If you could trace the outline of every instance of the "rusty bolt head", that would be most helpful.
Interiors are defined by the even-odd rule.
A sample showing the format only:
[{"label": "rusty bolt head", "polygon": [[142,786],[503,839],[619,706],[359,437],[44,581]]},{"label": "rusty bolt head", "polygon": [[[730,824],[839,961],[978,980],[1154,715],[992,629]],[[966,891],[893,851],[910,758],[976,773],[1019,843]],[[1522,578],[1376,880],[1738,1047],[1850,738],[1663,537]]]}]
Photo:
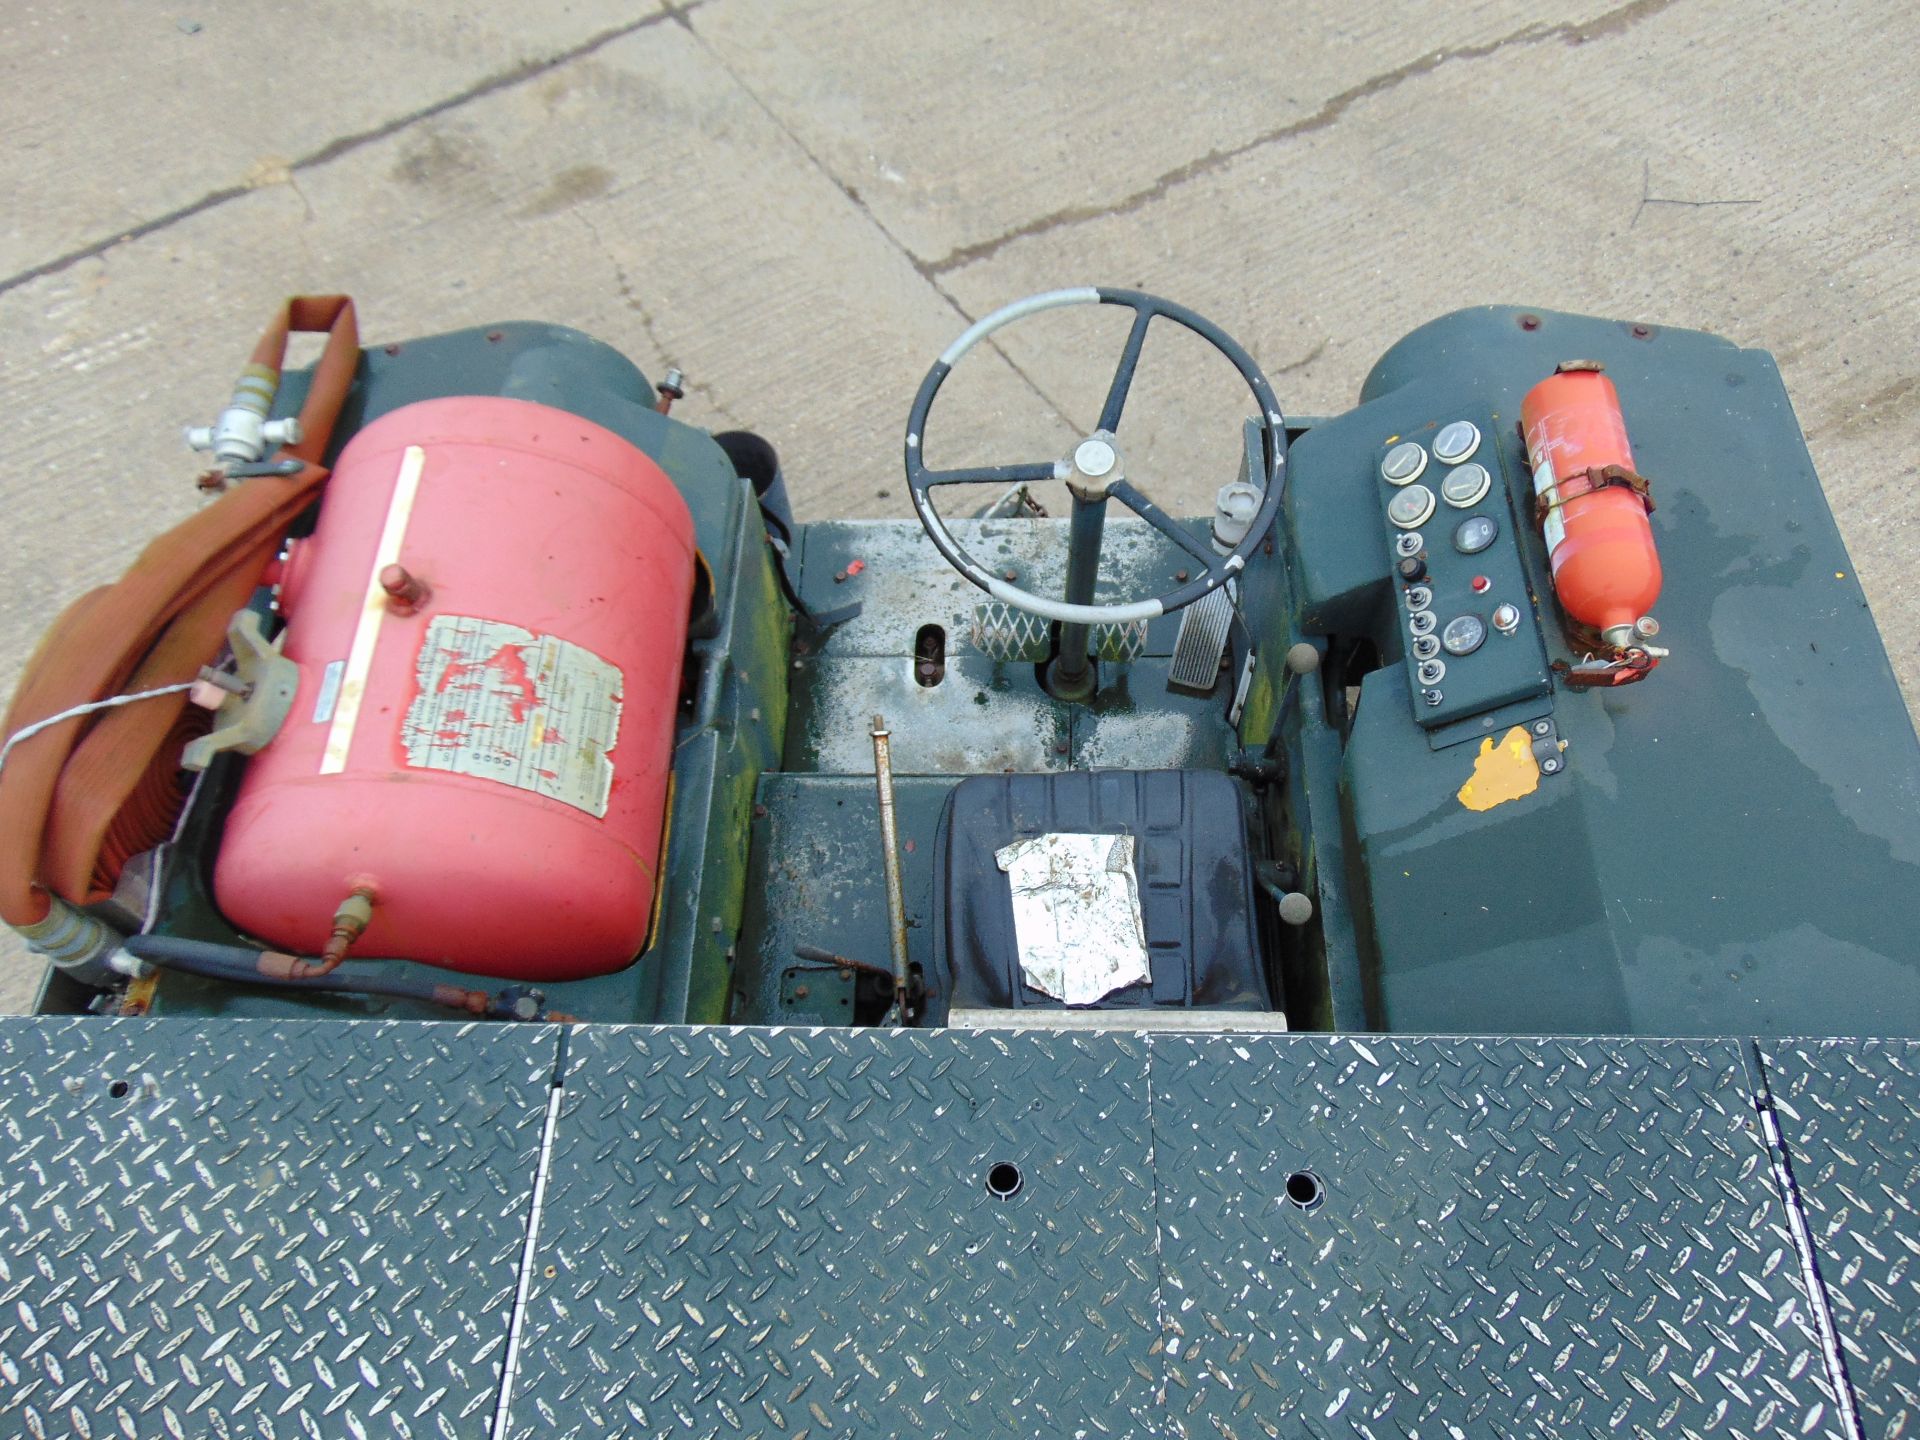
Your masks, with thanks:
[{"label": "rusty bolt head", "polygon": [[1189,578],[1189,572],[1185,569],[1181,569],[1176,572],[1175,577],[1176,583],[1185,583]]},{"label": "rusty bolt head", "polygon": [[796,987],[793,992],[793,996],[796,1001],[805,1000],[810,996],[810,987],[804,984]]},{"label": "rusty bolt head", "polygon": [[1650,340],[1654,333],[1653,327],[1643,323],[1634,323],[1629,328],[1630,335],[1634,338],[1642,340]]},{"label": "rusty bolt head", "polygon": [[1541,326],[1542,322],[1539,316],[1531,313],[1519,315],[1517,322],[1521,329],[1529,332],[1538,330]]},{"label": "rusty bolt head", "polygon": [[764,804],[756,803],[753,808],[753,815],[755,819],[766,819],[769,813],[768,809]]},{"label": "rusty bolt head", "polygon": [[1010,568],[1003,570],[1003,579],[1009,582],[1014,582],[1017,578],[1017,572]]}]

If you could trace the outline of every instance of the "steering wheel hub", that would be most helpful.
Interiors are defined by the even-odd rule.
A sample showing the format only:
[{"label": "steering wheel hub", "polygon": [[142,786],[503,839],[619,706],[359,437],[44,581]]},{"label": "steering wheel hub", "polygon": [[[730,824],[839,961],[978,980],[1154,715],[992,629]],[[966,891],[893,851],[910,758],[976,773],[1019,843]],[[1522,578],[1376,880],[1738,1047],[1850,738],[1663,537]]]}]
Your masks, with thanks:
[{"label": "steering wheel hub", "polygon": [[1119,449],[1113,438],[1096,433],[1077,444],[1068,463],[1067,482],[1072,490],[1083,499],[1096,499],[1105,497],[1114,483],[1125,478]]}]

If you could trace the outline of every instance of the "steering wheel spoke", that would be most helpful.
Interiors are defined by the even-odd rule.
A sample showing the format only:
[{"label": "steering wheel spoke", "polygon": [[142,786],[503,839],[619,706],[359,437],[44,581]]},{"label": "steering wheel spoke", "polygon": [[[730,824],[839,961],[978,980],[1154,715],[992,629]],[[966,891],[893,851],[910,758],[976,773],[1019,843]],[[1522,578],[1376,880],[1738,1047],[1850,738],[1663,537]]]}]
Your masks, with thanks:
[{"label": "steering wheel spoke", "polygon": [[1178,521],[1127,481],[1121,480],[1113,483],[1108,490],[1109,497],[1120,502],[1196,559],[1205,571],[1218,569],[1224,558],[1207,546]]},{"label": "steering wheel spoke", "polygon": [[1130,389],[1150,324],[1157,312],[1151,305],[1141,303],[1134,306],[1135,318],[1113,377],[1096,429],[1111,434],[1116,432]]},{"label": "steering wheel spoke", "polygon": [[1005,485],[1042,482],[1059,478],[1062,469],[1058,462],[1049,461],[1008,465],[971,467],[946,470],[924,470],[918,478],[923,486],[928,487],[972,483],[993,483]]}]

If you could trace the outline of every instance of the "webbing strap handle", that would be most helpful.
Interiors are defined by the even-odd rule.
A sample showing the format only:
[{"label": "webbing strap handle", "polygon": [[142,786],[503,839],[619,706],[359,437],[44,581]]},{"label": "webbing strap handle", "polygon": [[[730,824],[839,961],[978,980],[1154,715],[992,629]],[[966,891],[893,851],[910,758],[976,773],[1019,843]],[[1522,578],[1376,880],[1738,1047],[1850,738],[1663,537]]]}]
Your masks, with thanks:
[{"label": "webbing strap handle", "polygon": [[[329,472],[319,463],[359,366],[359,344],[353,303],[344,295],[291,298],[268,326],[251,359],[279,374],[291,332],[327,334],[300,417],[303,438],[280,453],[303,464],[297,475],[252,478],[150,543],[118,583],[82,595],[58,618],[30,659],[4,721],[5,733],[105,696],[190,680],[219,654],[231,616],[248,602],[290,524],[316,493]],[[100,859],[116,818],[156,767],[177,768],[184,694],[72,719],[19,744],[0,778],[0,918],[19,928],[47,918],[50,893],[78,906],[104,899],[113,884]]]}]

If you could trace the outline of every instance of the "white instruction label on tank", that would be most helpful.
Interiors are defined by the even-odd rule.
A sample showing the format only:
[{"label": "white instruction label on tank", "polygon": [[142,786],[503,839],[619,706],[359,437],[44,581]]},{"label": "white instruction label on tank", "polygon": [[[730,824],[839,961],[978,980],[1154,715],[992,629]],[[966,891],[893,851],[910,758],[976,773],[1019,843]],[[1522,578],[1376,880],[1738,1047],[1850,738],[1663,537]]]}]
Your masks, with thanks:
[{"label": "white instruction label on tank", "polygon": [[312,723],[321,724],[331,721],[336,709],[346,663],[343,658],[329,663],[323,671],[315,702]]},{"label": "white instruction label on tank", "polygon": [[610,756],[617,739],[623,700],[623,677],[617,667],[584,648],[550,635],[536,635],[518,626],[471,617],[439,615],[430,622],[417,659],[418,694],[403,719],[401,738],[408,766],[476,776],[552,798],[597,817],[605,816],[614,770]]}]

